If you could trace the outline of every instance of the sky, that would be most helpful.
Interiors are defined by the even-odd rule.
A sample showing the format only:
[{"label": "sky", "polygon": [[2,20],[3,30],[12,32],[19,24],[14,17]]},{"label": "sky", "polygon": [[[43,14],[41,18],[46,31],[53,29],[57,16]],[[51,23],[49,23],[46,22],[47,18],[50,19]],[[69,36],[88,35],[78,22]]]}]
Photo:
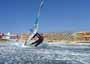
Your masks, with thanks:
[{"label": "sky", "polygon": [[[40,25],[39,26],[39,32],[57,32],[74,31],[90,31],[90,0],[45,0],[44,5],[44,6],[41,10],[41,12],[39,20]],[[0,0],[0,32],[28,32],[30,28],[32,28],[33,25],[35,21],[37,12],[40,4],[40,0]]]}]

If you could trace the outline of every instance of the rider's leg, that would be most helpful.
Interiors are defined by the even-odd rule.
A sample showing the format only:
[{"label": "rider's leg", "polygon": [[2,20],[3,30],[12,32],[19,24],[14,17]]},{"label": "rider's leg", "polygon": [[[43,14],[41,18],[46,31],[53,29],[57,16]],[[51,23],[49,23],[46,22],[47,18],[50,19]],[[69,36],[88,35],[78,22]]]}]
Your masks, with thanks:
[{"label": "rider's leg", "polygon": [[41,41],[43,40],[39,41],[35,44],[35,48],[36,47],[43,42]]},{"label": "rider's leg", "polygon": [[31,44],[31,45],[35,44],[40,40],[38,40],[32,43]]}]

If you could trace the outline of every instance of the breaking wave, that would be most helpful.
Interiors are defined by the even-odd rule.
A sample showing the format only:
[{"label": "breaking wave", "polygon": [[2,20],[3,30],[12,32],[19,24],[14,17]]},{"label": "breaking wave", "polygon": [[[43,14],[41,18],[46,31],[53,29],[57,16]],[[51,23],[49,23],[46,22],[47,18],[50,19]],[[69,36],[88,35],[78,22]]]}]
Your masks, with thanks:
[{"label": "breaking wave", "polygon": [[5,45],[0,45],[0,64],[90,64],[90,47],[89,45],[85,46],[87,45],[83,46],[85,45],[74,45],[76,46],[72,45],[58,44],[52,44],[44,43],[39,46],[35,48],[31,48],[27,47],[26,48],[20,47],[20,48],[16,46],[7,45],[3,44]]}]

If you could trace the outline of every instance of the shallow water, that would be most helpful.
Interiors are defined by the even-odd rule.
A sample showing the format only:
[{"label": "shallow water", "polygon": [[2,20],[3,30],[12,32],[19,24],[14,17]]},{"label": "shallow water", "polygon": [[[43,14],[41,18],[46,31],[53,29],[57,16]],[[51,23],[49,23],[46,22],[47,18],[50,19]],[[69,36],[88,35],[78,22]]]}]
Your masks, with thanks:
[{"label": "shallow water", "polygon": [[67,45],[63,44],[65,45],[57,44],[59,45],[55,44],[57,45],[53,44],[44,44],[36,48],[22,48],[21,46],[21,48],[13,46],[5,45],[0,45],[0,64],[90,64],[90,46],[88,45],[84,45],[86,46],[78,45],[80,46],[76,45],[75,46],[73,45]]}]

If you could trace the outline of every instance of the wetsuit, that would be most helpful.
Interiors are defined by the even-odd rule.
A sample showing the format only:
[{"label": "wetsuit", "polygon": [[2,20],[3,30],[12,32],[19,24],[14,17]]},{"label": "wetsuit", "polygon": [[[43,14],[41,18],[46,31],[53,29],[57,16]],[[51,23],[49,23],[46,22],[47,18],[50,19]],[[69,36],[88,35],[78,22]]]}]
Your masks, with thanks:
[{"label": "wetsuit", "polygon": [[42,36],[38,33],[36,33],[32,38],[32,39],[36,37],[36,35],[39,39],[32,43],[31,44],[31,45],[35,44],[35,48],[36,47],[43,42],[43,36]]}]

